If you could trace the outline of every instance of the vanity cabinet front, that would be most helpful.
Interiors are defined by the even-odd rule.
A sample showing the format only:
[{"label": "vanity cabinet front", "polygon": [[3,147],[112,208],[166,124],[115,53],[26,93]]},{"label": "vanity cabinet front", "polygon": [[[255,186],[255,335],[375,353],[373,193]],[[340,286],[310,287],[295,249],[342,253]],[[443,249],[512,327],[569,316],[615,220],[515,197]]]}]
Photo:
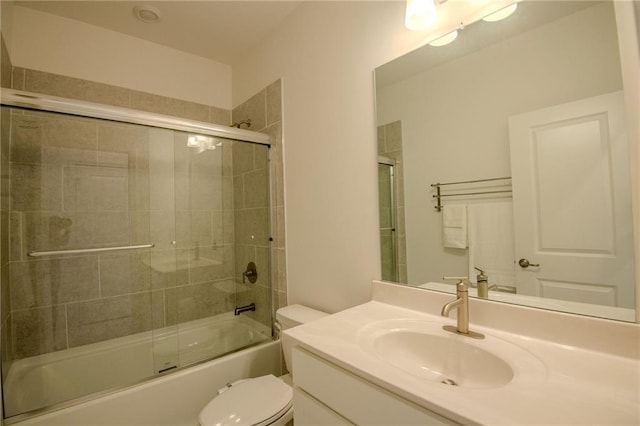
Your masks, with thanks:
[{"label": "vanity cabinet front", "polygon": [[294,421],[297,426],[326,425],[423,425],[455,425],[459,424],[402,398],[395,394],[372,383],[300,347],[294,347],[293,352],[294,386]]}]

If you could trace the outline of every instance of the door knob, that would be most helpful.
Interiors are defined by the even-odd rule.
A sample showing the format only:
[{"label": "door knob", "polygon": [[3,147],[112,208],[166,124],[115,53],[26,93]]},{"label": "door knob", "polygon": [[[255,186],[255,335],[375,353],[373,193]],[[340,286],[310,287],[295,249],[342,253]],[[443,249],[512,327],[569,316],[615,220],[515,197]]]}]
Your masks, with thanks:
[{"label": "door knob", "polygon": [[527,268],[530,266],[534,267],[538,267],[541,265],[539,264],[530,263],[528,259],[522,258],[518,261],[519,266],[523,268]]}]

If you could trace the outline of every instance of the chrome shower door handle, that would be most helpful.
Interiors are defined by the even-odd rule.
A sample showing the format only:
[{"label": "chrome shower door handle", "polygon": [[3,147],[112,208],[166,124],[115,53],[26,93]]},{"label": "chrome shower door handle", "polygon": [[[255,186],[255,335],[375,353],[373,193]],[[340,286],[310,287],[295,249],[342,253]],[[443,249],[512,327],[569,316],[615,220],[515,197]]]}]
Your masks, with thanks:
[{"label": "chrome shower door handle", "polygon": [[541,265],[539,264],[530,263],[528,259],[524,258],[521,258],[518,262],[519,266],[523,268],[527,268],[530,266],[534,267],[538,267]]}]

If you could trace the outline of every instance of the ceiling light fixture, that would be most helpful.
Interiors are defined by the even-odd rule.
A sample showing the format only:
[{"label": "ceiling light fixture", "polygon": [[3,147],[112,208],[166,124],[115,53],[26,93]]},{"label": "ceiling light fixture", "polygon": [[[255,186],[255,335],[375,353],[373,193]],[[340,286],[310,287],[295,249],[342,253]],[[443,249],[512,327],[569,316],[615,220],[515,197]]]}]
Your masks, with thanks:
[{"label": "ceiling light fixture", "polygon": [[458,34],[458,30],[454,30],[454,31],[448,33],[428,43],[430,45],[435,47],[439,47],[447,45],[451,43],[457,38]]},{"label": "ceiling light fixture", "polygon": [[513,3],[501,9],[486,16],[482,19],[487,22],[494,22],[499,21],[505,19],[513,14],[518,7],[518,3]]},{"label": "ceiling light fixture", "polygon": [[161,17],[159,9],[152,6],[146,5],[142,5],[133,7],[133,13],[136,18],[146,23],[154,23],[159,22]]},{"label": "ceiling light fixture", "polygon": [[423,30],[437,21],[437,11],[436,0],[407,0],[405,18],[405,27],[413,31]]}]

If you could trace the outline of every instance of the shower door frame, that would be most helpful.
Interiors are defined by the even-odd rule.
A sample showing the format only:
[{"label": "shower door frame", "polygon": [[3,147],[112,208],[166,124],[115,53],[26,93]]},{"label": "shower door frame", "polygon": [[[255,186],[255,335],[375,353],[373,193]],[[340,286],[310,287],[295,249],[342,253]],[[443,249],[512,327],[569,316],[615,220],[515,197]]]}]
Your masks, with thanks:
[{"label": "shower door frame", "polygon": [[[268,225],[269,241],[273,241],[274,229],[274,216],[273,212],[275,192],[275,173],[272,161],[272,144],[268,135],[264,133],[227,126],[119,107],[11,89],[1,88],[0,93],[0,105],[8,107],[13,107],[39,111],[65,114],[74,116],[105,120],[122,123],[133,124],[223,138],[235,141],[261,145],[267,147],[268,176],[269,180],[268,185],[269,194],[268,206],[269,216]],[[42,414],[101,397],[105,395],[161,377],[159,374],[135,383],[130,383],[121,388],[108,389],[55,404],[28,412],[5,418],[3,411],[1,421],[10,424],[38,416]],[[274,261],[271,249],[269,249],[269,277],[270,281],[269,300],[269,310],[271,318],[271,334],[273,340],[274,336],[273,322],[275,317],[273,291],[276,275]],[[180,371],[208,361],[204,360],[175,370]],[[0,398],[2,398],[2,386],[0,386]]]}]

